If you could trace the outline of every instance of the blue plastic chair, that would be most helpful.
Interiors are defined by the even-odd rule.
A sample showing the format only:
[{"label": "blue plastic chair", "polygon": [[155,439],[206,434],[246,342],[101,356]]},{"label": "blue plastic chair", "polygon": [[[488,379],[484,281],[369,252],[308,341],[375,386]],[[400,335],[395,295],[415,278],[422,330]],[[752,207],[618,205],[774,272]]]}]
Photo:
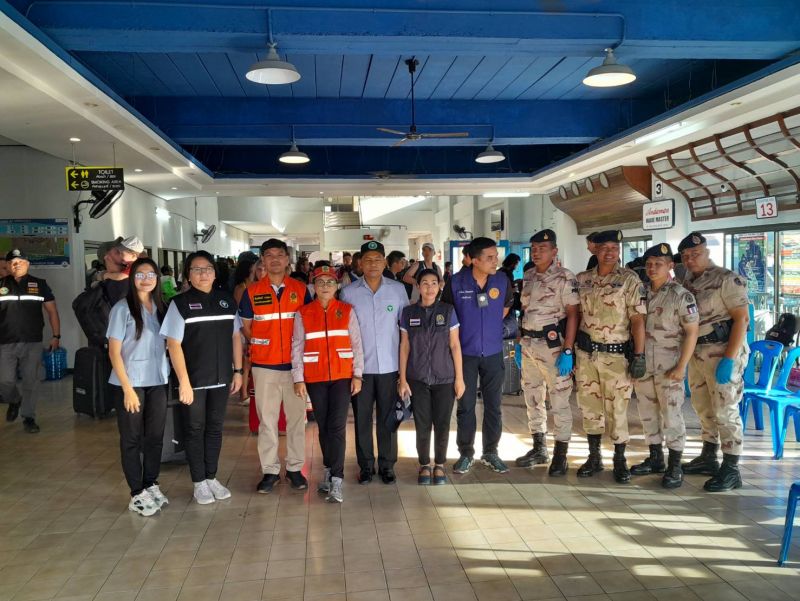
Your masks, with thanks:
[{"label": "blue plastic chair", "polygon": [[[769,391],[750,394],[750,399],[754,412],[761,412],[760,404],[764,403],[769,407],[774,459],[782,459],[786,432],[786,420],[787,408],[800,409],[800,392],[789,391],[787,384],[791,370],[800,357],[800,347],[793,347],[787,354],[775,384]],[[797,432],[797,419],[795,423]]]},{"label": "blue plastic chair", "polygon": [[[784,348],[782,342],[762,340],[754,342],[750,345],[750,356],[743,375],[744,384],[743,395],[739,407],[744,432],[746,430],[749,408],[752,403],[751,399],[754,394],[766,392],[771,389],[774,376],[779,360]],[[757,430],[763,430],[763,416],[759,406],[753,404],[754,422]],[[759,358],[761,359],[760,368],[756,377],[756,366]]]},{"label": "blue plastic chair", "polygon": [[792,535],[793,526],[798,500],[800,496],[800,482],[796,482],[791,485],[788,499],[785,526],[782,540],[782,544],[778,561],[778,565],[782,567],[787,559]]}]

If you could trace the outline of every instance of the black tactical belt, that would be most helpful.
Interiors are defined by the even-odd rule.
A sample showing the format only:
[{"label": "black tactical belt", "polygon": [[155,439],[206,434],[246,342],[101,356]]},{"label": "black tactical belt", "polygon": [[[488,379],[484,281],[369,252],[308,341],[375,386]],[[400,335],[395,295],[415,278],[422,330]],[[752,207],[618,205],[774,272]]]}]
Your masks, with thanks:
[{"label": "black tactical belt", "polygon": [[576,342],[579,349],[585,352],[591,353],[594,352],[601,352],[615,354],[626,354],[628,347],[628,342],[609,344],[600,343],[593,341],[585,332],[579,332],[577,338]]},{"label": "black tactical belt", "polygon": [[521,334],[523,337],[540,338],[545,338],[545,330],[528,330],[521,327]]},{"label": "black tactical belt", "polygon": [[712,333],[707,335],[698,337],[697,344],[706,344],[728,342],[724,340],[720,340],[716,333],[712,332]]}]

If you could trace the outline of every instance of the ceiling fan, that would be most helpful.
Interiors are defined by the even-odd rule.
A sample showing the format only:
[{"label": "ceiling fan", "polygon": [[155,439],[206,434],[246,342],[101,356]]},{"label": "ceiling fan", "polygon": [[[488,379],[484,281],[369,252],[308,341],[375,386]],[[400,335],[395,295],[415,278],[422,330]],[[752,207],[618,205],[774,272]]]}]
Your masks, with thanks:
[{"label": "ceiling fan", "polygon": [[415,80],[414,75],[419,62],[413,57],[404,61],[408,68],[411,80],[411,124],[407,133],[398,130],[386,128],[377,128],[378,131],[394,135],[403,136],[392,146],[398,146],[409,141],[416,141],[421,139],[442,138],[464,138],[469,136],[468,132],[432,133],[422,133],[417,131],[415,119]]}]

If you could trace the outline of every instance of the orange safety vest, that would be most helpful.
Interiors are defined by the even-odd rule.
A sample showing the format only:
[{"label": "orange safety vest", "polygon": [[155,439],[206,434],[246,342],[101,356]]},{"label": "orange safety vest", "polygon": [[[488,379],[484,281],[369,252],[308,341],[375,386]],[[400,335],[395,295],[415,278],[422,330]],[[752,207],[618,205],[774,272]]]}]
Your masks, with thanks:
[{"label": "orange safety vest", "polygon": [[262,365],[278,365],[291,363],[291,350],[293,326],[296,311],[303,306],[307,289],[302,283],[287,277],[283,281],[284,287],[279,300],[268,277],[250,285],[247,290],[254,315],[251,327],[250,354],[252,363]]},{"label": "orange safety vest", "polygon": [[299,309],[298,314],[302,320],[305,336],[303,359],[304,367],[304,381],[310,383],[353,378],[353,353],[349,333],[350,312],[353,306],[332,298],[325,310],[317,299]]}]

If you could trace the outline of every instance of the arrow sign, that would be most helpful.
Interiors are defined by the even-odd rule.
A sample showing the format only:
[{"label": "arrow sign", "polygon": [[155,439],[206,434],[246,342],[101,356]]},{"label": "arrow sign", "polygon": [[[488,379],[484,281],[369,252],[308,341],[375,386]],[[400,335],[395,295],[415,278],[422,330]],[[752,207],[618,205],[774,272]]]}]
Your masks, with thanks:
[{"label": "arrow sign", "polygon": [[124,170],[121,168],[107,167],[66,167],[66,180],[67,190],[110,191],[124,190]]}]

